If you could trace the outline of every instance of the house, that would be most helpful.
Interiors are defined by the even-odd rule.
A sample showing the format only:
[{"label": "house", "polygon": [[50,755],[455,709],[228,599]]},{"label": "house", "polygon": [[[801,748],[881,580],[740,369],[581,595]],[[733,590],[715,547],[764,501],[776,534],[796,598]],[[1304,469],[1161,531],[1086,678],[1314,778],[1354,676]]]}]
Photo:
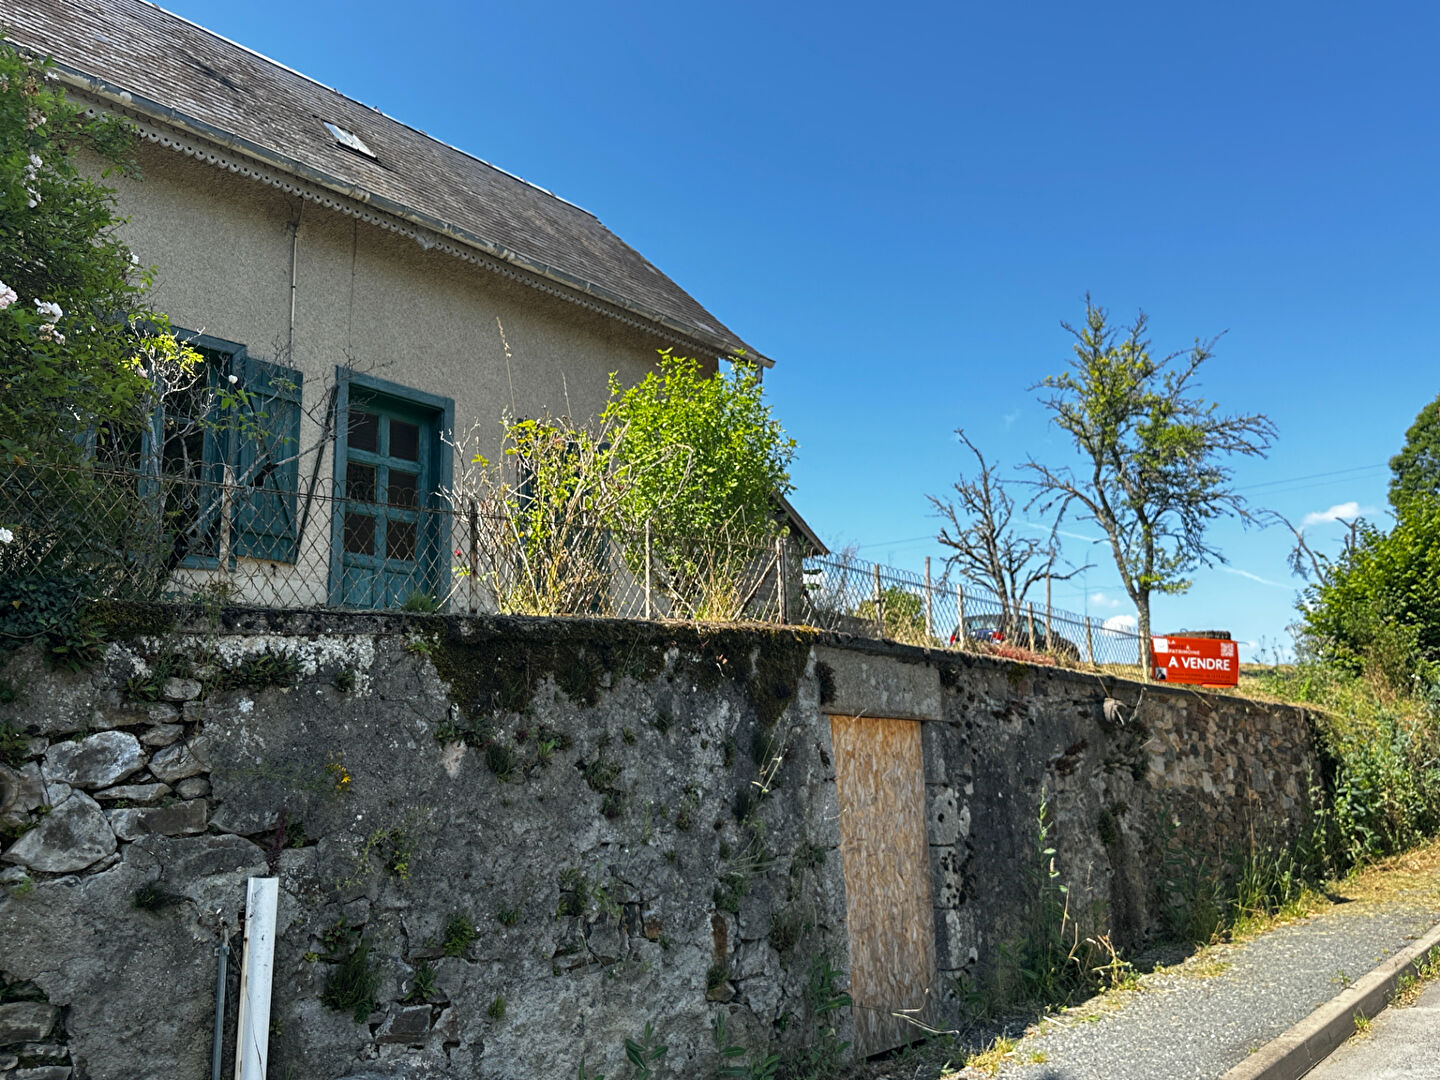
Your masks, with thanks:
[{"label": "house", "polygon": [[139,130],[138,161],[143,178],[114,177],[128,245],[159,273],[150,300],[207,355],[213,378],[233,376],[267,419],[260,436],[204,434],[172,452],[162,427],[153,442],[214,490],[188,500],[191,542],[183,565],[198,576],[244,568],[239,587],[298,604],[393,605],[416,593],[443,596],[451,584],[451,553],[465,547],[457,522],[437,513],[456,468],[456,441],[473,429],[480,440],[465,451],[496,455],[502,414],[591,416],[605,403],[610,372],[631,383],[653,368],[658,349],[669,348],[712,365],[741,349],[764,368],[772,364],[589,212],[553,194],[143,0],[10,0],[2,29],[18,46],[47,57],[74,100],[130,119]]}]

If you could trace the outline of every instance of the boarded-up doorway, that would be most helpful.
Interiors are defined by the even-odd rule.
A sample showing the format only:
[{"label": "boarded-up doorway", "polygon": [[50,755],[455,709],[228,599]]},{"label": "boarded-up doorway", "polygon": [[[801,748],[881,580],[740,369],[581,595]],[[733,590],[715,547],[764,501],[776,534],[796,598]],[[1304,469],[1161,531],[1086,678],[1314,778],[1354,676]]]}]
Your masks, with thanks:
[{"label": "boarded-up doorway", "polygon": [[865,1057],[920,1038],[924,1032],[896,1013],[928,1019],[929,991],[935,982],[935,940],[927,837],[920,724],[915,721],[862,717],[831,716],[831,727],[840,817],[841,851],[846,892],[856,1053]]}]

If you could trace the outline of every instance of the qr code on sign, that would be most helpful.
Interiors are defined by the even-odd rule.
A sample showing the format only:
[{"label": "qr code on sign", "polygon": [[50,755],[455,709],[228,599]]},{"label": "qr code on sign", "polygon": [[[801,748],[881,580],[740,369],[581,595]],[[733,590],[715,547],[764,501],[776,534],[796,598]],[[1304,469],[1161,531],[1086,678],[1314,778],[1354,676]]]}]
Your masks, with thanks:
[{"label": "qr code on sign", "polygon": [[1220,646],[1220,655],[1224,658],[1233,658],[1235,654],[1235,647],[1233,643],[1222,643]]}]

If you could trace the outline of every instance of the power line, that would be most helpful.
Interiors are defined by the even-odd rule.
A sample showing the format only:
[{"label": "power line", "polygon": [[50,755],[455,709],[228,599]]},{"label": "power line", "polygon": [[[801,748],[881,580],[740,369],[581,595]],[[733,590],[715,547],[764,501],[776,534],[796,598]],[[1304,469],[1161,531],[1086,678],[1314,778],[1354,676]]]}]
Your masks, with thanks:
[{"label": "power line", "polygon": [[923,536],[884,541],[855,545],[857,550],[894,545],[905,543],[912,543],[924,540],[934,540],[934,534],[927,534]]},{"label": "power line", "polygon": [[1305,481],[1335,477],[1350,474],[1364,472],[1388,467],[1388,461],[1344,469],[1258,483],[1239,487],[1234,490],[1241,491],[1254,490]]}]

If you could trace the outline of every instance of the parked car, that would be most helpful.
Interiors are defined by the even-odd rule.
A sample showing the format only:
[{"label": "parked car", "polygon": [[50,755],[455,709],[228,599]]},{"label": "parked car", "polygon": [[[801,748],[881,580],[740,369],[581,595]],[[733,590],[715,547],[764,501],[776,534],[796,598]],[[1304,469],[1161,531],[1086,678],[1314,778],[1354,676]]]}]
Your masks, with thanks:
[{"label": "parked car", "polygon": [[[1023,618],[1010,634],[1006,632],[1004,619],[994,615],[975,615],[964,618],[963,635],[966,640],[988,643],[1008,642],[1017,646],[1039,652],[1050,652],[1076,661],[1080,660],[1080,649],[1076,644],[1057,634],[1051,633],[1042,620],[1034,620],[1034,642],[1030,639],[1031,620]],[[957,625],[950,638],[950,643],[953,647],[961,641],[962,627]]]}]

